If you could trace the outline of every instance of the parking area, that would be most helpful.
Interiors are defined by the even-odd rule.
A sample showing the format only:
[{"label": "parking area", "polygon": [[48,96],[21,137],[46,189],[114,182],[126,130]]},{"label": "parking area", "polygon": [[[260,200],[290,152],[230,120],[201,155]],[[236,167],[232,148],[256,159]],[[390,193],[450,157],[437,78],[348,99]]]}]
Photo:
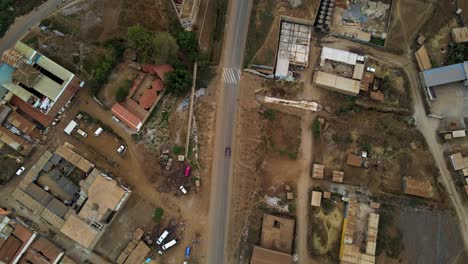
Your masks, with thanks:
[{"label": "parking area", "polygon": [[453,83],[451,84],[443,85],[435,88],[435,92],[438,99],[432,102],[431,107],[431,112],[434,114],[456,119],[462,121],[464,117],[468,117],[468,88],[461,83]]}]

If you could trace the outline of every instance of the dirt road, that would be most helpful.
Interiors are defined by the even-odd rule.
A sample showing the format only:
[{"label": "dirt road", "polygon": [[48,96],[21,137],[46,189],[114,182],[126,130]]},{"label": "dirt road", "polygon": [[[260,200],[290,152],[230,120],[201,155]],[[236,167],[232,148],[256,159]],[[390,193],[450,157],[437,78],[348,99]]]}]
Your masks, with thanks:
[{"label": "dirt road", "polygon": [[72,1],[63,2],[62,0],[49,0],[40,6],[35,10],[26,15],[16,19],[14,24],[11,25],[9,29],[6,33],[0,40],[0,55],[5,50],[11,47],[26,34],[28,33],[30,29],[38,24],[42,19],[46,17],[59,8],[67,4]]},{"label": "dirt road", "polygon": [[312,137],[311,130],[309,129],[312,119],[313,114],[310,112],[306,112],[302,118],[301,141],[301,173],[297,182],[297,210],[296,214],[297,218],[297,223],[296,242],[297,248],[296,253],[299,258],[299,263],[316,263],[316,260],[312,259],[308,253],[307,244],[308,222],[308,211],[309,207],[308,196],[308,191],[311,185],[311,181],[309,173],[312,159]]}]

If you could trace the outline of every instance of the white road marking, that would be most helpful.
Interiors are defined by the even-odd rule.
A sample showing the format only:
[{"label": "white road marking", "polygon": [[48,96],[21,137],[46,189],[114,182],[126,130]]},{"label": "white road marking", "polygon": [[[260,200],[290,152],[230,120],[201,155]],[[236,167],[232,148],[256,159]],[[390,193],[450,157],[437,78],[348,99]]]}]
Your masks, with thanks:
[{"label": "white road marking", "polygon": [[233,84],[237,84],[239,81],[241,77],[241,71],[240,69],[228,68],[223,68],[222,75],[222,79],[224,83]]}]

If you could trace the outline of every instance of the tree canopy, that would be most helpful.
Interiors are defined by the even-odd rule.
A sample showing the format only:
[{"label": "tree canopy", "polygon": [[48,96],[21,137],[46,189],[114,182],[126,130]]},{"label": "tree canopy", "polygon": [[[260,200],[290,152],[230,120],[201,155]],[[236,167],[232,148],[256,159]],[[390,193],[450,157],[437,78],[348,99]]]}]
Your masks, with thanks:
[{"label": "tree canopy", "polygon": [[193,60],[197,59],[198,55],[199,49],[198,41],[195,32],[182,31],[178,33],[177,34],[177,43],[182,50],[186,53],[189,58]]},{"label": "tree canopy", "polygon": [[181,96],[188,92],[192,85],[192,78],[188,71],[184,69],[179,68],[171,72],[166,75],[166,83],[165,81],[167,91],[178,96]]},{"label": "tree canopy", "polygon": [[165,62],[177,56],[178,46],[176,41],[169,33],[165,32],[161,32],[155,33],[148,30],[140,25],[136,25],[128,28],[127,31],[127,37],[131,47],[135,49],[139,55],[139,59],[143,62],[152,62],[157,59],[161,60]]}]

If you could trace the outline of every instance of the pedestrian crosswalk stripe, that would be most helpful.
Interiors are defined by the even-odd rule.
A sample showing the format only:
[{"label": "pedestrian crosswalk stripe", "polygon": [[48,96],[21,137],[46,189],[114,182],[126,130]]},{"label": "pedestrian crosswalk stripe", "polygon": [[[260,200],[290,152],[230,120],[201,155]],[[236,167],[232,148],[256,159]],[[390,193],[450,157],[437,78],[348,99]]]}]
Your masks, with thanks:
[{"label": "pedestrian crosswalk stripe", "polygon": [[241,71],[240,69],[230,68],[223,68],[222,75],[222,79],[224,83],[233,84],[237,84],[241,77]]}]

